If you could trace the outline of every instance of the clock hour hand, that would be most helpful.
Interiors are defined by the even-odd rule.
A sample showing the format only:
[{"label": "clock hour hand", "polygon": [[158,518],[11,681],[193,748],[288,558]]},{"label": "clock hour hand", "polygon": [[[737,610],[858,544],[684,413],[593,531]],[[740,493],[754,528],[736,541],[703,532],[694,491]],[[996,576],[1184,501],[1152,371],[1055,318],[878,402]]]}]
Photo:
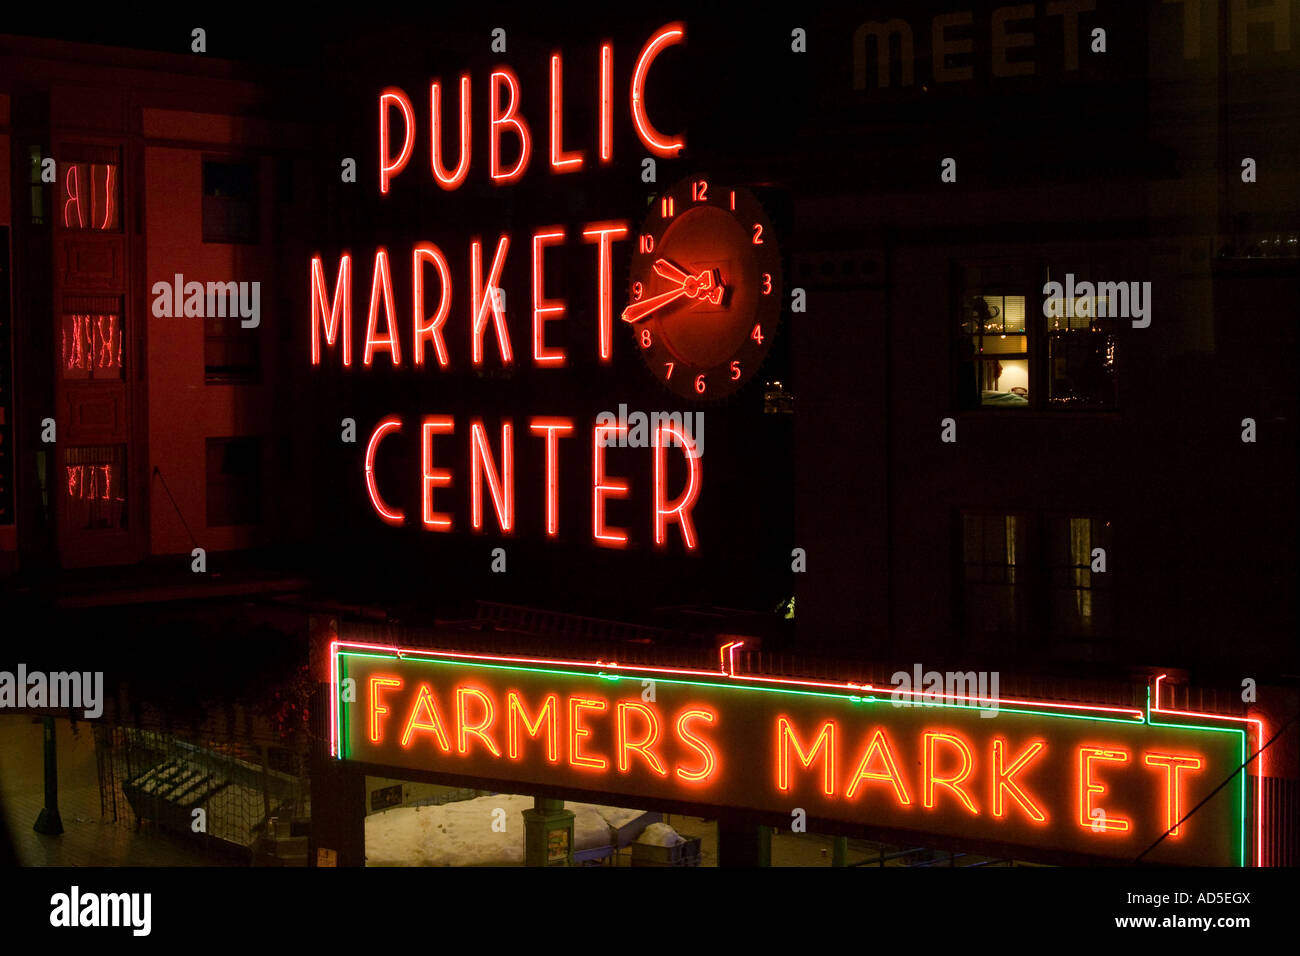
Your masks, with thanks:
[{"label": "clock hour hand", "polygon": [[659,258],[653,263],[653,268],[656,273],[665,278],[671,280],[680,284],[684,284],[689,274],[667,260],[663,258]]},{"label": "clock hour hand", "polygon": [[724,290],[716,274],[716,270],[708,269],[701,271],[698,275],[692,276],[668,260],[660,257],[653,265],[654,271],[662,277],[678,283],[686,287],[688,296],[699,299],[706,299],[713,304],[720,304]]}]

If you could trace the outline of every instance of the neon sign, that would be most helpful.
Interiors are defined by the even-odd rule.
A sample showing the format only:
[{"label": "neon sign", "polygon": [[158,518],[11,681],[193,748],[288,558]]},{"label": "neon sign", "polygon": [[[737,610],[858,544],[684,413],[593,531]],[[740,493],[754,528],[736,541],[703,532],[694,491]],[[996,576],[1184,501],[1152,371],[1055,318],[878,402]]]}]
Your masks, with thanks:
[{"label": "neon sign", "polygon": [[111,231],[119,228],[117,188],[117,164],[79,163],[62,163],[61,196],[61,224],[66,229]]},{"label": "neon sign", "polygon": [[332,748],[337,758],[370,766],[619,795],[712,807],[743,808],[785,816],[800,807],[815,819],[1093,856],[1183,865],[1245,865],[1258,861],[1260,819],[1248,806],[1244,771],[1249,745],[1245,729],[1212,725],[1213,715],[1045,701],[998,699],[995,720],[983,719],[993,701],[971,697],[917,707],[893,707],[894,688],[736,674],[725,647],[716,671],[483,655],[336,642],[333,646]]},{"label": "neon sign", "polygon": [[[313,367],[333,361],[349,373],[408,367],[448,372],[496,366],[506,369],[566,369],[577,346],[556,344],[557,334],[569,321],[570,303],[545,287],[547,257],[582,254],[592,262],[591,301],[577,311],[595,316],[589,355],[602,367],[612,365],[614,332],[613,250],[631,236],[626,220],[544,225],[522,236],[508,229],[472,237],[460,259],[423,237],[402,251],[381,246],[364,259],[342,249],[335,260],[318,253],[310,260],[310,354]],[[559,457],[589,441],[589,513],[583,521],[593,544],[619,549],[642,540],[664,549],[675,534],[686,552],[696,550],[698,538],[692,513],[703,487],[702,464],[674,427],[661,428],[652,438],[653,453],[642,463],[651,499],[636,533],[615,503],[629,496],[632,483],[606,460],[603,425],[583,427],[571,419],[542,415],[492,420],[432,414],[419,417],[387,416],[374,425],[366,442],[362,476],[368,501],[379,520],[393,527],[412,525],[433,532],[473,531],[508,536],[519,528],[517,483],[535,479],[545,506],[545,536],[554,539],[578,523],[559,509]],[[484,75],[430,80],[426,107],[399,86],[386,86],[377,95],[379,196],[390,201],[398,178],[427,159],[431,179],[446,191],[457,190],[486,167],[486,178],[498,187],[519,182],[536,157],[547,156],[551,174],[574,173],[614,161],[614,44],[604,41],[590,65],[597,75],[598,122],[584,132],[564,123],[565,60],[554,51],[548,61],[548,132],[539,135],[529,117],[529,93],[514,70],[500,64]],[[675,156],[686,146],[685,134],[664,132],[655,122],[650,86],[663,52],[686,41],[685,24],[670,23],[651,34],[632,63],[626,102],[631,125],[643,147],[658,156]],[[382,485],[380,461],[402,441],[418,449],[418,467],[405,497]],[[521,260],[531,268],[528,332],[508,309],[502,280]],[[546,463],[540,474],[523,474],[515,466],[517,444],[527,441],[544,442]],[[471,94],[478,83],[486,86],[487,115],[476,143]],[[468,501],[468,522],[441,503],[454,490]],[[449,468],[447,446],[460,444],[462,466]],[[669,460],[668,444],[681,448],[682,464]]]},{"label": "neon sign", "polygon": [[[516,182],[525,174],[533,156],[534,131],[520,109],[524,94],[518,76],[508,66],[498,66],[489,74],[488,176],[497,185]],[[471,75],[461,75],[453,122],[458,135],[457,166],[449,171],[445,151],[447,114],[453,111],[445,101],[442,81],[437,79],[430,83],[429,112],[430,167],[433,178],[443,189],[455,190],[465,182],[472,164]],[[656,128],[649,115],[647,88],[654,63],[663,51],[686,40],[686,31],[683,23],[670,23],[660,28],[647,41],[635,60],[629,98],[631,121],[643,146],[657,156],[674,157],[687,145],[683,134],[665,134]],[[406,169],[415,152],[419,124],[411,97],[399,87],[386,87],[378,101],[379,192],[387,195],[394,179]],[[549,136],[545,147],[552,173],[580,172],[586,161],[586,150],[564,148],[563,56],[555,51],[549,61]],[[605,165],[613,160],[613,45],[607,41],[600,46],[596,137],[599,162]]]}]

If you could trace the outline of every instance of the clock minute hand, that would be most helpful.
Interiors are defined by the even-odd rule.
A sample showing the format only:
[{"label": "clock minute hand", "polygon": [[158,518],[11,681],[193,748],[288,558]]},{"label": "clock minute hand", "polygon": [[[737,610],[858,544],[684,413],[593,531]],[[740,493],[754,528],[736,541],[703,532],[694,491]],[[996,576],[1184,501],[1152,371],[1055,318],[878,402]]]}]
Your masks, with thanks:
[{"label": "clock minute hand", "polygon": [[688,294],[684,285],[676,289],[629,305],[622,314],[623,322],[634,323],[647,317],[654,312],[676,300]]}]

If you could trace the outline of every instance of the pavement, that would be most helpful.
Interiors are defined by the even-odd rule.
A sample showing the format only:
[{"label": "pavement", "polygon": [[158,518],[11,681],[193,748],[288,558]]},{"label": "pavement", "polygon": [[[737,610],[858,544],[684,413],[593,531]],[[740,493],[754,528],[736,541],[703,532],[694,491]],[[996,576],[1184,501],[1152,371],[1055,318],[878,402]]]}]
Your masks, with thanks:
[{"label": "pavement", "polygon": [[56,719],[59,809],[65,833],[57,836],[40,835],[32,828],[44,803],[43,727],[40,719],[26,715],[11,714],[0,716],[0,817],[20,865],[92,867],[121,866],[210,866],[223,864],[182,839],[146,824],[136,830],[129,808],[119,805],[120,823],[113,820],[111,814],[102,816],[93,734],[88,723],[81,722],[74,733],[70,720]]}]

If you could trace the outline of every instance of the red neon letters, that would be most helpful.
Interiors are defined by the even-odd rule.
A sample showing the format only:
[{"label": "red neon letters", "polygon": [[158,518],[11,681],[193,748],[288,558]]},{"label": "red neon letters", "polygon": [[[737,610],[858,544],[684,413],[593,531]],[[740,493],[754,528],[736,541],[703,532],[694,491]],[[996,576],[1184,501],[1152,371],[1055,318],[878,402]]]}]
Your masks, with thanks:
[{"label": "red neon letters", "polygon": [[563,366],[567,364],[565,353],[561,348],[548,347],[545,342],[545,322],[563,317],[567,305],[561,300],[549,300],[545,298],[543,251],[545,247],[563,243],[566,234],[563,228],[556,227],[533,234],[532,298],[533,302],[533,359],[536,366]]},{"label": "red neon letters", "polygon": [[460,77],[460,91],[459,156],[456,168],[449,172],[441,158],[442,151],[441,94],[439,82],[432,82],[430,92],[431,116],[433,133],[431,137],[431,168],[435,179],[442,188],[449,190],[457,188],[466,178],[470,164],[472,143],[470,124],[470,94],[471,84],[469,74]]},{"label": "red neon letters", "polygon": [[[506,67],[500,67],[490,75],[491,107],[489,149],[489,170],[491,178],[498,183],[517,181],[523,175],[531,156],[531,133],[527,123],[518,113],[520,95],[519,82],[514,72]],[[501,137],[506,127],[513,130],[518,143],[515,165],[508,170],[502,169],[501,152]],[[500,101],[502,86],[509,92],[507,102],[503,110]]]},{"label": "red neon letters", "polygon": [[[488,76],[488,176],[497,185],[516,182],[527,172],[532,156],[532,128],[525,116],[525,90],[514,70],[499,65]],[[452,111],[443,101],[451,98],[441,79],[432,80],[429,87],[430,165],[432,176],[442,189],[457,190],[467,179],[473,152],[470,75],[459,76],[459,109]],[[655,31],[640,51],[632,70],[629,105],[633,128],[644,147],[658,156],[676,156],[685,146],[684,135],[670,136],[660,132],[650,120],[647,105],[647,85],[652,66],[663,51],[686,40],[685,24],[672,22]],[[417,139],[416,113],[409,96],[399,87],[388,87],[380,93],[378,103],[379,194],[388,195],[393,180],[407,167]],[[565,149],[563,55],[557,51],[549,59],[548,165],[552,173],[578,172],[585,166],[585,149]],[[607,41],[600,45],[596,63],[598,99],[595,149],[602,165],[613,161],[613,45]],[[444,155],[448,114],[454,117],[459,138],[457,165],[450,169]],[[543,100],[535,96],[527,108],[535,111]],[[396,119],[400,112],[401,130],[398,135]]]},{"label": "red neon letters", "polygon": [[[496,448],[482,419],[469,422],[469,520],[473,531],[485,530],[484,487],[491,499],[497,531],[506,536],[516,530],[515,430],[510,419],[502,420]],[[684,547],[692,551],[697,545],[692,514],[702,482],[701,459],[690,457],[688,442],[674,452],[685,461],[689,477],[685,491],[666,506],[666,456],[670,454],[668,438],[677,433],[671,425],[662,425],[658,433],[659,444],[652,449],[655,498],[651,522],[656,546],[666,546],[666,525],[671,521],[679,526]],[[624,548],[629,542],[628,529],[611,525],[608,519],[609,503],[629,497],[629,482],[607,473],[605,440],[626,430],[627,426],[597,424],[592,427],[591,536],[598,545]],[[453,513],[434,509],[434,491],[454,485],[454,469],[435,466],[434,437],[456,433],[453,416],[426,416],[421,423],[421,512],[423,526],[430,531],[451,532],[457,530]],[[572,435],[575,427],[570,419],[538,417],[529,419],[528,434],[544,442],[543,498],[546,536],[555,538],[560,528],[560,497],[559,440]],[[405,513],[381,492],[375,472],[379,447],[385,438],[403,429],[400,415],[381,419],[368,440],[364,463],[365,484],[372,507],[382,520],[397,527],[405,524]]]},{"label": "red neon letters", "polygon": [[871,684],[800,681],[797,689],[776,688],[758,675],[739,673],[729,654],[739,641],[723,644],[717,669],[689,670],[596,660],[573,661],[335,641],[332,650],[336,711],[332,752],[344,760],[418,770],[442,778],[473,777],[604,795],[628,794],[704,805],[744,807],[777,819],[804,813],[810,826],[840,821],[879,829],[960,835],[999,843],[1132,860],[1149,848],[1160,863],[1246,863],[1246,787],[1232,793],[1220,783],[1238,768],[1245,745],[1238,733],[1146,721],[1144,714],[1099,717],[1007,708],[995,724],[981,720],[977,708],[946,705],[934,711],[895,710]]},{"label": "red neon letters", "polygon": [[[484,486],[490,496],[499,533],[512,534],[516,527],[514,452],[514,427],[509,420],[502,421],[495,453],[482,419],[472,419],[469,430],[470,525],[475,532],[485,530]],[[701,485],[701,460],[689,457],[687,446],[677,450],[686,462],[690,477],[685,491],[669,506],[664,506],[665,463],[671,426],[660,428],[660,444],[653,449],[656,496],[652,520],[656,545],[665,544],[665,525],[670,520],[678,523],[686,549],[696,548],[692,511]],[[606,473],[604,440],[627,426],[596,424],[592,430],[591,528],[595,543],[611,547],[626,547],[629,537],[627,530],[607,523],[608,502],[628,497],[629,483]],[[454,485],[453,469],[434,466],[434,437],[455,434],[455,420],[450,416],[427,416],[421,423],[421,510],[423,527],[432,531],[451,532],[456,530],[452,512],[434,510],[434,490]],[[528,427],[529,434],[544,441],[544,488],[545,526],[547,537],[559,534],[559,439],[573,435],[572,420],[555,418],[531,418]],[[405,525],[405,511],[390,504],[379,488],[375,470],[379,446],[388,435],[402,432],[402,418],[391,416],[380,421],[368,440],[364,462],[364,476],[368,496],[375,512],[384,522],[397,526]]]},{"label": "red neon letters", "polygon": [[[416,125],[414,111],[408,96],[399,88],[389,87],[379,95],[379,160],[380,194],[388,194],[391,179],[403,170],[409,161],[414,146]],[[403,132],[402,145],[396,158],[391,155],[391,109],[396,106],[403,116]]]},{"label": "red neon letters", "polygon": [[685,29],[682,23],[672,23],[663,27],[649,39],[639,55],[633,77],[631,93],[631,107],[634,122],[639,136],[648,149],[660,156],[674,157],[685,145],[684,136],[671,139],[658,132],[651,123],[647,115],[645,88],[650,67],[664,48],[683,42],[685,38]]},{"label": "red neon letters", "polygon": [[[872,729],[851,774],[841,782],[835,776],[840,747],[847,745],[840,724],[834,720],[800,726],[792,719],[781,715],[774,726],[774,781],[777,791],[811,794],[820,791],[826,798],[863,799],[867,784],[889,784],[872,789],[878,794],[892,795],[894,806],[904,809],[913,805],[903,767],[914,766],[924,808],[933,812],[980,814],[981,794],[987,794],[995,820],[1019,818],[1038,826],[1050,823],[1046,802],[1031,784],[1035,768],[1046,761],[1049,747],[1043,738],[1012,743],[1002,736],[993,737],[985,765],[975,744],[966,735],[948,730],[926,730],[919,734],[913,754],[902,753],[882,726]],[[1070,788],[1077,802],[1075,824],[1097,835],[1128,833],[1134,822],[1107,804],[1110,779],[1134,762],[1132,752],[1122,747],[1082,745],[1074,749]],[[1190,778],[1206,765],[1200,755],[1149,751],[1142,755],[1141,764],[1150,771],[1140,783],[1162,808],[1155,822],[1175,839],[1188,824],[1181,819],[1190,807],[1186,796]]]},{"label": "red neon letters", "polygon": [[[393,368],[401,366],[401,336],[410,334],[415,366],[424,367],[427,344],[432,343],[439,369],[450,369],[453,363],[446,336],[454,289],[453,273],[444,252],[432,242],[418,242],[412,247],[409,272],[405,274],[405,261],[398,261],[398,283],[394,283],[394,265],[386,247],[377,247],[373,261],[363,361],[367,368],[385,351]],[[468,246],[470,365],[485,365],[485,341],[490,327],[502,367],[514,362],[508,307],[502,286],[511,244],[509,232],[498,237],[484,278],[484,241],[475,237]],[[329,286],[323,256],[317,255],[311,259],[311,359],[314,366],[322,363],[322,335],[327,348],[339,347],[343,368],[352,365],[353,285],[352,256],[345,252],[340,256],[332,291]],[[563,368],[568,364],[565,349],[546,344],[546,323],[564,318],[568,308],[566,301],[545,298],[544,250],[569,245],[567,230],[556,225],[536,232],[531,236],[532,362],[537,368]],[[612,243],[625,239],[629,231],[625,222],[589,223],[582,228],[582,244],[597,244],[595,257],[597,309],[596,350],[602,363],[611,360],[613,343]],[[410,324],[397,321],[396,290],[408,280],[411,297]],[[430,267],[437,269],[437,309],[429,316]]]}]

